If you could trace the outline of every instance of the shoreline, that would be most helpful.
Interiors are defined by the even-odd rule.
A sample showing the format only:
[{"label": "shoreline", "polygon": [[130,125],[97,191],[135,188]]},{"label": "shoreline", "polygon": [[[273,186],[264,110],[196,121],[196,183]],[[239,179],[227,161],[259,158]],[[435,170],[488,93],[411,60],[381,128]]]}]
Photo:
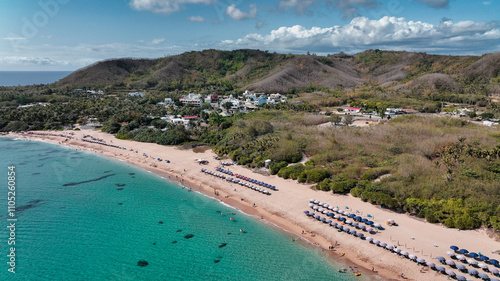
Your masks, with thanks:
[{"label": "shoreline", "polygon": [[[326,203],[353,206],[352,211],[360,209],[363,213],[374,214],[380,224],[391,216],[401,226],[391,227],[372,236],[384,242],[396,243],[428,261],[435,261],[434,257],[438,255],[444,256],[450,245],[458,244],[467,249],[479,249],[486,253],[490,250],[500,249],[500,243],[488,237],[484,231],[477,230],[469,231],[458,231],[454,229],[448,229],[416,219],[407,215],[395,213],[364,202],[351,196],[339,195],[310,189],[310,185],[301,184],[273,176],[264,176],[242,166],[231,166],[229,170],[276,185],[279,191],[271,191],[272,195],[268,196],[238,185],[214,178],[201,172],[201,167],[213,170],[214,154],[211,150],[197,153],[191,150],[183,150],[178,147],[168,147],[155,144],[116,139],[111,135],[96,131],[84,130],[80,131],[67,131],[75,134],[73,139],[64,139],[60,136],[11,134],[7,135],[27,139],[40,140],[54,144],[83,150],[129,163],[134,166],[144,169],[173,183],[184,186],[231,206],[246,214],[278,228],[305,242],[315,246],[334,260],[357,265],[364,277],[373,278],[383,278],[387,280],[399,280],[402,272],[408,280],[445,280],[447,276],[430,270],[420,273],[420,267],[408,260],[347,234],[335,231],[323,224],[304,215],[302,210],[312,210],[308,207],[309,199],[314,198]],[[81,134],[88,134],[105,139],[107,143],[113,143],[128,149],[121,149],[80,141]],[[169,159],[172,163],[159,162],[153,158],[141,156],[143,152],[165,159]],[[209,161],[209,165],[199,165],[194,161],[200,157]],[[429,245],[422,246],[413,243],[414,236]],[[336,243],[341,244],[332,251],[327,248]],[[402,233],[396,230],[404,225],[406,231]],[[490,258],[498,259],[498,255],[489,254]],[[444,233],[444,240],[435,238]],[[375,266],[376,274],[370,270]],[[448,246],[444,243],[449,237]],[[216,189],[220,195],[213,194]],[[64,132],[56,132],[62,136]],[[439,233],[431,235],[439,229]],[[476,240],[470,240],[472,236]],[[314,236],[309,235],[313,232]],[[339,255],[343,252],[344,256]]]}]

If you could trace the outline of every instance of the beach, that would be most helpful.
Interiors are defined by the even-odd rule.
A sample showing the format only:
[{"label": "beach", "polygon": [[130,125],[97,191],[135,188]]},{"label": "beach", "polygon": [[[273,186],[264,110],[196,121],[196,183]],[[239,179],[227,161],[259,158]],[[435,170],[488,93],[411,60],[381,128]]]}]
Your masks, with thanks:
[{"label": "beach", "polygon": [[[219,166],[219,161],[214,159],[215,153],[208,149],[184,149],[177,147],[115,139],[113,135],[91,130],[59,131],[52,134],[8,134],[11,136],[48,141],[55,144],[67,146],[122,160],[146,169],[171,181],[213,197],[246,213],[283,229],[322,248],[338,259],[347,259],[356,266],[369,271],[373,269],[381,278],[401,280],[401,273],[409,280],[445,280],[449,277],[429,269],[423,271],[416,263],[366,241],[336,230],[303,214],[304,210],[313,211],[308,205],[311,198],[365,217],[369,216],[374,222],[383,225],[385,229],[373,234],[365,234],[390,245],[394,245],[401,249],[426,260],[439,264],[435,257],[440,256],[448,257],[446,253],[452,244],[476,252],[481,252],[493,259],[499,259],[500,255],[492,253],[500,249],[500,243],[489,237],[486,230],[460,231],[456,229],[450,229],[438,224],[431,224],[407,214],[400,214],[363,202],[359,199],[351,196],[339,195],[312,189],[310,184],[301,184],[293,180],[287,180],[274,176],[266,176],[241,166],[232,165],[225,168],[233,172],[276,186],[277,191],[270,191],[272,195],[265,195],[243,186],[202,173],[201,167],[215,172],[215,167]],[[81,140],[84,135],[88,135],[109,145],[104,145]],[[386,226],[387,219],[393,219],[398,226]],[[208,161],[207,165],[200,165],[196,159],[204,159]],[[445,267],[460,275],[467,275],[449,267]],[[330,246],[334,246],[334,250],[329,250]]]}]

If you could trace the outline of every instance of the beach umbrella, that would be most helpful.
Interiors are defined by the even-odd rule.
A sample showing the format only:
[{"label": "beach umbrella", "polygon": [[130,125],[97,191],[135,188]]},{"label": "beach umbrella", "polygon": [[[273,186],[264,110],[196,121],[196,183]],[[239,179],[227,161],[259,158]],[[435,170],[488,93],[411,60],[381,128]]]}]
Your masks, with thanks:
[{"label": "beach umbrella", "polygon": [[307,216],[314,216],[316,214],[312,212],[311,212],[307,214],[309,215]]},{"label": "beach umbrella", "polygon": [[449,247],[451,248],[449,249],[455,250],[453,251],[458,251],[459,249],[459,247],[453,245]]},{"label": "beach umbrella", "polygon": [[435,266],[436,265],[432,262],[426,262],[426,265],[430,267],[430,268],[434,268]]},{"label": "beach umbrella", "polygon": [[366,221],[365,224],[370,225],[370,226],[373,225],[373,221]]},{"label": "beach umbrella", "polygon": [[442,272],[445,272],[445,268],[442,266],[436,266],[435,269]]},{"label": "beach umbrella", "polygon": [[456,253],[449,251],[446,252],[447,255],[452,257],[456,255],[454,254]]},{"label": "beach umbrella", "polygon": [[483,263],[479,263],[477,266],[483,269],[487,269],[489,267],[487,265]]},{"label": "beach umbrella", "polygon": [[314,206],[312,207],[314,210],[318,210],[320,208],[318,206]]},{"label": "beach umbrella", "polygon": [[482,255],[480,255],[479,258],[480,259],[484,261],[490,260],[489,259],[489,257]]},{"label": "beach umbrella", "polygon": [[477,261],[476,261],[472,259],[467,259],[467,263],[469,263],[471,265],[477,265]]},{"label": "beach umbrella", "polygon": [[471,251],[468,255],[473,258],[477,258],[479,255],[476,253],[472,252]]},{"label": "beach umbrella", "polygon": [[461,281],[466,281],[467,280],[466,277],[465,277],[461,275],[457,275],[455,276],[456,280]]},{"label": "beach umbrella", "polygon": [[366,228],[366,226],[362,225],[361,226],[360,224],[359,229],[365,230]]},{"label": "beach umbrella", "polygon": [[469,253],[469,251],[465,249],[460,249],[459,252],[463,254],[465,254]]},{"label": "beach umbrella", "polygon": [[444,262],[445,260],[445,258],[441,256],[436,256],[436,259],[441,262]]},{"label": "beach umbrella", "polygon": [[417,258],[417,256],[412,254],[407,257],[411,260],[416,260]]},{"label": "beach umbrella", "polygon": [[342,217],[338,219],[342,222],[345,222],[346,220],[346,219]]},{"label": "beach umbrella", "polygon": [[371,237],[367,237],[366,239],[367,241],[372,242],[373,240],[373,238]]},{"label": "beach umbrella", "polygon": [[333,206],[329,206],[328,209],[333,211],[334,207]]},{"label": "beach umbrella", "polygon": [[359,216],[356,216],[354,219],[354,220],[359,222],[360,221],[363,219]]},{"label": "beach umbrella", "polygon": [[354,227],[359,228],[359,224],[357,223],[352,222],[354,223],[350,224]]},{"label": "beach umbrella", "polygon": [[324,202],[323,207],[328,208],[329,206],[329,204],[325,203]]},{"label": "beach umbrella", "polygon": [[398,254],[402,253],[401,252],[401,249],[397,248],[399,249],[395,249],[394,252]]},{"label": "beach umbrella", "polygon": [[468,269],[468,273],[471,275],[476,276],[474,275],[478,275],[478,271],[474,269]]},{"label": "beach umbrella", "polygon": [[345,223],[350,224],[353,222],[350,220],[346,220]]},{"label": "beach umbrella", "polygon": [[368,232],[372,232],[373,230],[373,228],[367,228],[366,231]]},{"label": "beach umbrella", "polygon": [[364,234],[359,232],[355,235],[359,237],[359,238],[363,238],[364,236]]},{"label": "beach umbrella", "polygon": [[345,212],[343,210],[339,210],[338,212],[339,214],[343,214]]},{"label": "beach umbrella", "polygon": [[306,210],[302,212],[305,214],[309,214],[309,211]]},{"label": "beach umbrella", "polygon": [[490,278],[490,281],[500,281],[499,279],[495,278]]},{"label": "beach umbrella", "polygon": [[488,271],[494,274],[499,274],[499,270],[497,269],[492,267],[488,267]]},{"label": "beach umbrella", "polygon": [[349,234],[354,235],[358,232],[354,230],[350,230],[349,233]]},{"label": "beach umbrella", "polygon": [[333,221],[330,220],[326,220],[325,223],[329,224]]},{"label": "beach umbrella", "polygon": [[383,242],[382,242],[377,245],[381,247],[386,247],[387,245],[387,243]]},{"label": "beach umbrella", "polygon": [[329,218],[330,217],[333,217],[335,215],[332,213],[328,213]]},{"label": "beach umbrella", "polygon": [[345,232],[349,232],[351,230],[347,227],[346,227],[342,230]]},{"label": "beach umbrella", "polygon": [[362,218],[361,221],[362,223],[366,223],[368,220],[366,218]]},{"label": "beach umbrella", "polygon": [[373,240],[373,243],[377,245],[381,242],[378,240]]},{"label": "beach umbrella", "polygon": [[425,263],[425,259],[421,258],[417,258],[416,261],[421,264],[424,264]]},{"label": "beach umbrella", "polygon": [[376,223],[372,225],[376,228],[380,228],[382,226],[378,223]]},{"label": "beach umbrella", "polygon": [[457,263],[456,268],[462,271],[467,269],[464,265],[460,264],[458,264]]},{"label": "beach umbrella", "polygon": [[446,260],[446,264],[450,266],[455,266],[455,262],[451,260]]},{"label": "beach umbrella", "polygon": [[321,217],[319,215],[315,215],[313,216],[315,219],[319,219]]},{"label": "beach umbrella", "polygon": [[391,225],[396,223],[395,222],[393,219],[392,219],[389,219],[387,220]]},{"label": "beach umbrella", "polygon": [[336,219],[339,219],[341,217],[338,215],[334,215],[335,220]]},{"label": "beach umbrella", "polygon": [[448,276],[452,276],[452,277],[457,275],[451,270],[446,270],[445,272]]},{"label": "beach umbrella", "polygon": [[344,213],[345,216],[349,216],[350,214],[350,212],[346,211]]},{"label": "beach umbrella", "polygon": [[490,279],[488,275],[484,273],[479,273],[477,276],[483,280],[488,280]]},{"label": "beach umbrella", "polygon": [[351,214],[350,213],[349,218],[354,218],[357,216],[355,214]]},{"label": "beach umbrella", "polygon": [[328,210],[324,210],[322,213],[326,215],[328,214]]},{"label": "beach umbrella", "polygon": [[401,250],[400,255],[404,256],[408,256],[408,252],[404,251],[402,251]]},{"label": "beach umbrella", "polygon": [[[312,203],[318,204],[320,202],[318,200],[314,200],[314,202]],[[254,180],[250,180],[253,182],[254,182]]]},{"label": "beach umbrella", "polygon": [[337,224],[336,222],[332,222],[330,225],[335,227]]},{"label": "beach umbrella", "polygon": [[325,210],[323,208],[319,208],[318,210],[319,212],[323,212]]},{"label": "beach umbrella", "polygon": [[333,209],[334,212],[338,212],[340,210],[336,207],[334,208]]},{"label": "beach umbrella", "polygon": [[466,260],[466,257],[462,255],[457,255],[456,258],[461,261],[462,261]]},{"label": "beach umbrella", "polygon": [[326,220],[326,218],[322,217],[321,216],[320,221],[325,222]]},{"label": "beach umbrella", "polygon": [[493,265],[499,265],[499,261],[495,259],[490,259],[488,262]]},{"label": "beach umbrella", "polygon": [[336,228],[341,229],[343,229],[343,226],[339,224],[336,226]]}]

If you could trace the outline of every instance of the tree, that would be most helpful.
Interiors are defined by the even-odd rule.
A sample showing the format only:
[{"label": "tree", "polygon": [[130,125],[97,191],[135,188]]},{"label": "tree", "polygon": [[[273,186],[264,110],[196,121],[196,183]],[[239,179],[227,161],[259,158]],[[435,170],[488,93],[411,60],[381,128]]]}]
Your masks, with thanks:
[{"label": "tree", "polygon": [[229,101],[225,103],[224,102],[223,107],[227,110],[231,109],[232,105],[233,106],[232,102],[229,102]]},{"label": "tree", "polygon": [[344,115],[344,117],[342,121],[346,126],[348,126],[352,124],[353,124],[354,120],[354,117],[351,115]]},{"label": "tree", "polygon": [[332,122],[335,126],[340,123],[342,122],[342,116],[337,114],[332,114],[330,118],[330,122]]},{"label": "tree", "polygon": [[209,123],[213,126],[217,126],[215,127],[220,128],[220,126],[225,120],[225,118],[221,115],[217,113],[213,112],[215,113],[210,114],[209,121]]}]

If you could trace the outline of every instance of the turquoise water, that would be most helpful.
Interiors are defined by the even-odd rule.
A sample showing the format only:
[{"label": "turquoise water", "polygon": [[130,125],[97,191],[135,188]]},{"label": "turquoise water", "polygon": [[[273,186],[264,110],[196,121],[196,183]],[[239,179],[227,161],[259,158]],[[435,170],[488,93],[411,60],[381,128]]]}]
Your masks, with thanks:
[{"label": "turquoise water", "polygon": [[[359,279],[350,274],[341,274],[320,252],[293,241],[289,236],[215,200],[194,192],[190,192],[161,178],[122,162],[110,160],[79,151],[39,142],[14,140],[0,137],[0,174],[4,175],[0,187],[0,243],[1,255],[0,280],[352,280]],[[16,274],[8,272],[7,256],[9,252],[7,222],[7,179],[8,165],[15,165],[16,179]],[[148,266],[141,267],[136,264],[141,260],[148,261]]]}]

